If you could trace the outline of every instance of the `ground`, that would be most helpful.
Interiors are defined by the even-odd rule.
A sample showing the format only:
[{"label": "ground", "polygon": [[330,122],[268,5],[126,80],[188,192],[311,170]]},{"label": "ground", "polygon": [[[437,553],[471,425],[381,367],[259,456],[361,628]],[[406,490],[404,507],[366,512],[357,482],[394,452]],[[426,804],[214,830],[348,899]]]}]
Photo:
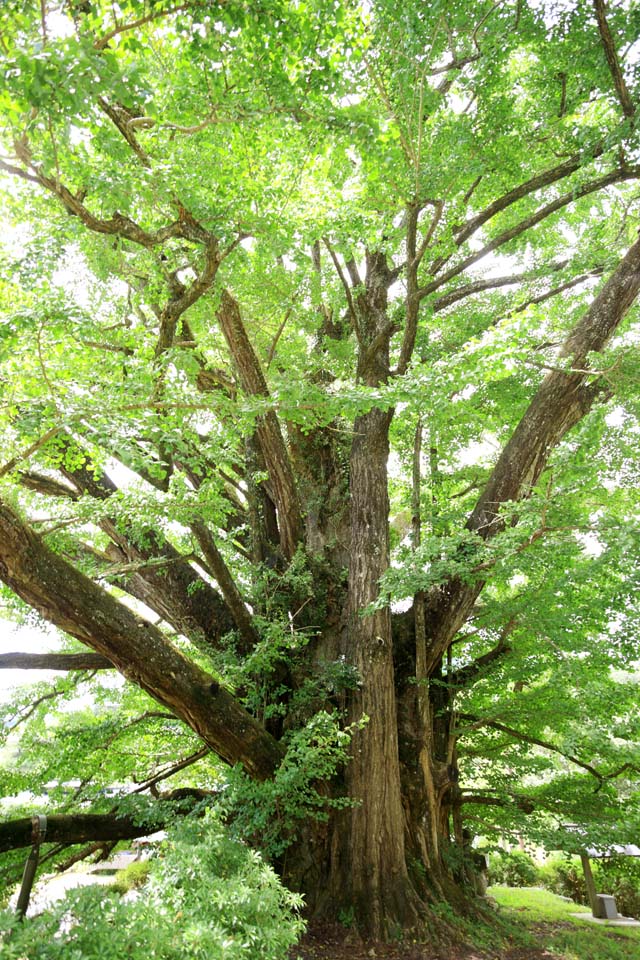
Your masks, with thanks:
[{"label": "ground", "polygon": [[436,949],[410,942],[393,944],[363,943],[343,924],[311,925],[303,940],[291,953],[291,960],[640,960],[640,928],[619,928],[593,925],[575,917],[576,913],[585,912],[585,908],[538,889],[520,890],[494,887],[490,892],[496,902],[496,909],[501,925],[500,932],[483,928],[468,932],[464,939],[476,942],[476,946],[442,946]]}]

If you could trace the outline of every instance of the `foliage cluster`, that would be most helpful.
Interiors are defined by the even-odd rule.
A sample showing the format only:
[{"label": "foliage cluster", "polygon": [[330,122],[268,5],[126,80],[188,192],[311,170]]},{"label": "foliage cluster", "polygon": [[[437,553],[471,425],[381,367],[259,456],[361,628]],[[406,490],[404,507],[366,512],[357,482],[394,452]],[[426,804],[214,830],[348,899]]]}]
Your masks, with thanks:
[{"label": "foliage cluster", "polygon": [[302,900],[284,889],[272,869],[242,843],[231,838],[211,813],[200,820],[186,820],[172,828],[158,859],[149,864],[149,879],[134,898],[121,899],[120,893],[112,887],[85,887],[72,892],[48,912],[21,924],[10,911],[0,914],[0,943],[5,960],[83,960],[200,960],[252,960],[258,956],[267,960],[281,960],[304,928],[298,914]]},{"label": "foliage cluster", "polygon": [[531,856],[524,851],[514,850],[508,852],[490,854],[489,880],[490,884],[498,884],[513,887],[522,887],[535,886],[539,881],[541,872]]},{"label": "foliage cluster", "polygon": [[354,805],[348,796],[332,795],[322,787],[348,759],[348,750],[353,734],[366,725],[366,718],[346,729],[341,727],[337,716],[319,711],[304,728],[293,733],[284,759],[272,780],[260,783],[252,780],[237,766],[228,775],[226,789],[222,791],[217,806],[231,822],[238,835],[248,839],[269,858],[278,858],[298,839],[301,829],[308,820],[324,821],[328,819],[330,811]]}]

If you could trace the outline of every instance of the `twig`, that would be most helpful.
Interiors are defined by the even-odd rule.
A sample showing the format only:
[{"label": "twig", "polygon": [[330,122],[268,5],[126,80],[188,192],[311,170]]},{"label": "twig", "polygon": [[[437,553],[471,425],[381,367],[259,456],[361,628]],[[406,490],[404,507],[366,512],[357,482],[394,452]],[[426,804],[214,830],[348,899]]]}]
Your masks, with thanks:
[{"label": "twig", "polygon": [[47,431],[36,441],[20,454],[18,454],[0,468],[0,479],[11,472],[19,463],[23,462],[29,458],[62,430],[62,424],[51,428]]},{"label": "twig", "polygon": [[358,326],[357,315],[354,302],[352,297],[352,293],[336,254],[327,238],[323,236],[323,241],[330,255],[337,274],[345,291],[347,301],[349,310],[351,316],[354,329],[357,331]]},{"label": "twig", "polygon": [[121,34],[135,29],[157,19],[181,12],[189,8],[189,4],[185,3],[171,8],[152,12],[145,16],[129,23],[118,25],[93,43],[96,50],[102,50],[106,48],[112,39]]}]

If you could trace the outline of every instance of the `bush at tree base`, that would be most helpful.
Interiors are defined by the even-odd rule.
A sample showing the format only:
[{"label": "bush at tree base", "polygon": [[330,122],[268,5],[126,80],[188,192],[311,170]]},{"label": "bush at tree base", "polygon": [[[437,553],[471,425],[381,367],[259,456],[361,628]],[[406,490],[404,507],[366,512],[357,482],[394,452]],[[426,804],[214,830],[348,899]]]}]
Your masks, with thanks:
[{"label": "bush at tree base", "polygon": [[222,960],[255,960],[280,960],[299,937],[304,925],[298,914],[302,899],[286,890],[270,867],[257,854],[242,843],[229,837],[216,819],[209,813],[202,821],[187,820],[172,829],[158,859],[151,864],[149,882],[135,899],[124,901],[116,891],[99,885],[74,890],[50,911],[21,923],[9,911],[0,912],[0,955],[6,960],[123,960]]}]

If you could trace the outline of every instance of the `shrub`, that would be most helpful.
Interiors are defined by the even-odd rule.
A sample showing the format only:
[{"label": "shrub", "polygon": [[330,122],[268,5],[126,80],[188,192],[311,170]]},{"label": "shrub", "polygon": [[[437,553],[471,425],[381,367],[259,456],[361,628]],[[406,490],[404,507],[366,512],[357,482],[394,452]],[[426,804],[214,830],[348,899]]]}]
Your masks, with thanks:
[{"label": "shrub", "polygon": [[74,890],[50,912],[20,924],[9,912],[0,913],[0,952],[4,960],[112,960],[248,960],[282,960],[304,928],[299,916],[300,898],[285,889],[269,866],[241,842],[231,839],[210,813],[202,821],[187,820],[174,827],[157,860],[150,865],[149,880],[136,900],[126,902],[110,887],[94,886]]},{"label": "shrub", "polygon": [[529,854],[519,850],[515,850],[508,852],[492,853],[489,862],[489,884],[498,884],[515,887],[534,886],[539,882],[538,868]]},{"label": "shrub", "polygon": [[587,903],[588,900],[582,865],[579,857],[575,856],[552,855],[539,870],[540,881],[545,888],[558,895],[566,897],[578,903]]}]

